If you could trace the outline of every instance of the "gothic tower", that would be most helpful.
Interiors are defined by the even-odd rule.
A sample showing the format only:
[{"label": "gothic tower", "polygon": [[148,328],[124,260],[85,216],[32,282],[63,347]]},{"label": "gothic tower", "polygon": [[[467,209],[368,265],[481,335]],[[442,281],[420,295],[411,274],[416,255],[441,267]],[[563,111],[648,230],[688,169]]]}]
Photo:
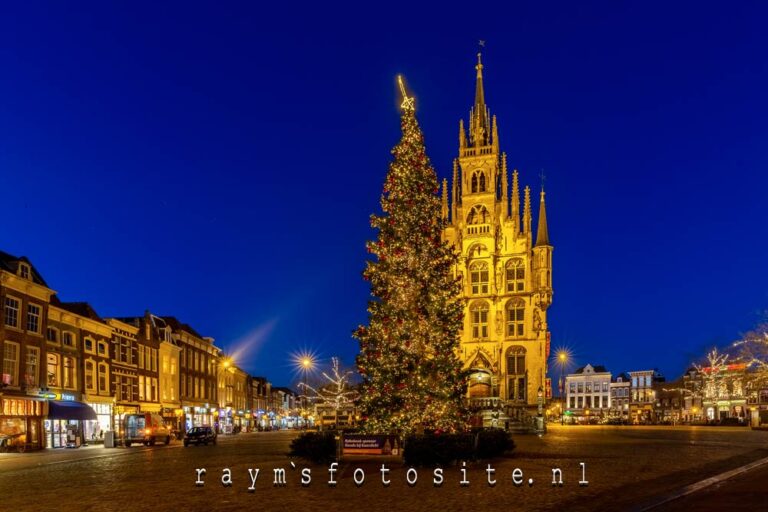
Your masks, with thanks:
[{"label": "gothic tower", "polygon": [[511,178],[511,199],[508,188],[507,155],[500,151],[497,122],[485,102],[482,61],[478,53],[475,97],[466,128],[462,119],[459,124],[459,153],[453,164],[453,180],[449,199],[447,184],[443,182],[443,215],[446,221],[444,238],[454,246],[460,258],[455,271],[462,281],[462,296],[465,301],[464,324],[461,335],[460,356],[466,369],[473,370],[468,392],[472,403],[489,405],[504,411],[513,419],[536,407],[539,389],[546,394],[548,386],[546,375],[549,352],[549,333],[547,325],[547,309],[552,299],[551,273],[552,247],[549,242],[543,189],[541,189],[537,232],[535,238],[532,228],[531,191],[525,186],[521,213],[518,172],[513,170]]}]

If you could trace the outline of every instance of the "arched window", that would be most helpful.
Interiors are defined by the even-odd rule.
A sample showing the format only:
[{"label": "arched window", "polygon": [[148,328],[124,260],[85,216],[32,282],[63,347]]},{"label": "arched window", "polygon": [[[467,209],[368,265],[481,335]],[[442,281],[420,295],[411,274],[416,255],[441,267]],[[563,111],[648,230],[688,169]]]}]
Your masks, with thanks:
[{"label": "arched window", "polygon": [[506,354],[508,389],[508,399],[512,400],[525,402],[526,398],[526,355],[526,351],[524,347],[514,346],[508,349]]},{"label": "arched window", "polygon": [[86,392],[96,392],[95,367],[94,362],[90,360],[85,362],[85,384]]},{"label": "arched window", "polygon": [[67,356],[63,358],[63,378],[62,387],[72,389],[76,387],[75,364],[75,360],[71,357]]},{"label": "arched window", "polygon": [[53,353],[47,353],[47,385],[50,387],[59,387],[60,377],[60,355]]},{"label": "arched window", "polygon": [[470,278],[472,294],[487,294],[489,290],[489,277],[488,264],[485,262],[473,262],[470,266]]},{"label": "arched window", "polygon": [[108,365],[105,363],[98,363],[98,386],[99,394],[109,394],[108,377]]},{"label": "arched window", "polygon": [[523,300],[518,298],[508,301],[506,309],[507,313],[507,336],[514,337],[524,337],[524,326],[525,304]]},{"label": "arched window", "polygon": [[524,291],[524,286],[525,270],[522,259],[512,259],[507,262],[506,267],[506,291],[512,293]]},{"label": "arched window", "polygon": [[471,225],[478,224],[485,224],[490,222],[490,215],[486,207],[482,205],[475,205],[470,211],[467,218],[467,224]]},{"label": "arched window", "polygon": [[471,189],[472,193],[481,193],[486,192],[486,177],[485,173],[481,170],[477,170],[473,172],[471,180]]},{"label": "arched window", "polygon": [[472,325],[472,337],[475,339],[483,339],[488,337],[488,314],[489,308],[486,302],[477,302],[472,305],[470,312],[470,316]]}]

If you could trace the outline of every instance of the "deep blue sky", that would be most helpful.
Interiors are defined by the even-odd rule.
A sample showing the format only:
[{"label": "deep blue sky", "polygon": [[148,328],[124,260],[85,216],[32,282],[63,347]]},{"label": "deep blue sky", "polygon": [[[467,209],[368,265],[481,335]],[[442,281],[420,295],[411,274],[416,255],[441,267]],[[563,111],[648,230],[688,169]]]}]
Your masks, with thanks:
[{"label": "deep blue sky", "polygon": [[280,384],[291,384],[289,353],[305,348],[352,362],[357,346],[350,331],[366,318],[367,284],[361,279],[370,214],[376,211],[391,148],[400,137],[395,75],[403,72],[415,95],[429,155],[441,176],[448,176],[457,148],[457,124],[473,103],[476,41],[485,39],[486,100],[499,120],[501,141],[511,163],[537,192],[539,169],[546,169],[549,229],[554,252],[554,303],[549,313],[554,345],[569,345],[580,363],[604,364],[615,372],[656,366],[673,378],[709,344],[729,342],[758,320],[757,312],[768,308],[768,40],[765,35],[766,10],[756,3],[599,5],[467,5],[465,10],[394,5],[375,10],[359,2],[338,9],[325,4],[242,5],[130,3],[73,7],[53,2],[19,11],[7,4],[0,8],[0,250],[29,256],[63,300],[88,300],[103,316],[140,314],[145,310],[178,316],[231,352],[253,339],[250,349],[239,352],[241,365]]}]

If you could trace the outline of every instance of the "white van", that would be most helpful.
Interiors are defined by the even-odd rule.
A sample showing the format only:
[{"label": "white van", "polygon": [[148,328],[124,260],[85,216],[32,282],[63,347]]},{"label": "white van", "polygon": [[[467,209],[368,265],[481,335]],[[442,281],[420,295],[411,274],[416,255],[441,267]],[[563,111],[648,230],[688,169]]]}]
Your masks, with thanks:
[{"label": "white van", "polygon": [[130,447],[133,442],[142,443],[146,446],[151,446],[155,445],[156,441],[162,441],[165,445],[169,444],[171,437],[170,429],[166,426],[161,416],[154,413],[142,413],[138,414],[129,414],[124,417],[124,442],[126,447]]}]

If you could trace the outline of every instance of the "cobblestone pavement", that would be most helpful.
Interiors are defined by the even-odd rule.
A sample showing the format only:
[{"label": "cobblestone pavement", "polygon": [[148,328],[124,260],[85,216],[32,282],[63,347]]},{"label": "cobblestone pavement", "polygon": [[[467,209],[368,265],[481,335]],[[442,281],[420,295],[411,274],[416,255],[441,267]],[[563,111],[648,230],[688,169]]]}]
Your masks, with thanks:
[{"label": "cobblestone pavement", "polygon": [[676,512],[709,510],[752,511],[768,508],[768,464],[737,476],[701,491],[676,500],[656,509],[659,512]]},{"label": "cobblestone pavement", "polygon": [[[600,507],[610,510],[640,509],[656,496],[768,455],[768,433],[739,428],[693,427],[562,427],[555,424],[546,436],[515,436],[517,448],[512,456],[491,462],[497,482],[492,488],[487,482],[487,462],[466,465],[469,486],[461,486],[461,466],[445,468],[443,486],[433,486],[433,469],[418,468],[416,486],[410,487],[406,481],[407,468],[398,462],[387,461],[391,486],[381,485],[381,461],[346,461],[341,464],[337,473],[338,486],[328,487],[328,466],[310,466],[296,459],[294,470],[286,453],[294,432],[268,432],[219,437],[219,445],[183,448],[178,441],[169,446],[104,449],[57,450],[33,454],[0,454],[0,511],[14,511],[73,508],[79,511],[118,511],[176,509],[187,511],[236,510],[388,510],[477,510],[489,507],[516,510],[593,510]],[[286,468],[286,486],[273,487],[273,468]],[[565,485],[552,487],[552,468],[561,468]],[[301,469],[311,467],[312,482],[307,488],[300,485]],[[232,487],[224,487],[220,482],[224,467],[232,470]],[[249,492],[249,469],[260,469],[254,492]],[[196,468],[206,468],[205,486],[195,486]],[[522,469],[524,485],[514,486],[511,475],[516,467]],[[365,482],[358,488],[353,481],[355,468],[365,471]],[[585,462],[587,486],[580,486],[581,462]]]}]

